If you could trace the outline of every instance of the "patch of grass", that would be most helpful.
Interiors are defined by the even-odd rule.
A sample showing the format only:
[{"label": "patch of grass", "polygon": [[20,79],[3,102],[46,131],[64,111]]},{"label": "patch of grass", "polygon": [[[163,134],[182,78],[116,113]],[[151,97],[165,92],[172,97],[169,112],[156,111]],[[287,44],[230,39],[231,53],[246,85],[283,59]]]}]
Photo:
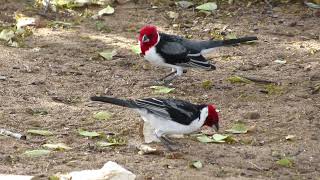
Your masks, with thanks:
[{"label": "patch of grass", "polygon": [[203,81],[201,85],[203,89],[208,90],[212,89],[213,85],[213,82],[210,80],[206,80],[204,81]]},{"label": "patch of grass", "polygon": [[265,87],[264,87],[266,92],[268,93],[266,94],[273,95],[278,95],[283,93],[283,88],[280,86],[273,84],[267,84],[269,85],[265,85]]}]

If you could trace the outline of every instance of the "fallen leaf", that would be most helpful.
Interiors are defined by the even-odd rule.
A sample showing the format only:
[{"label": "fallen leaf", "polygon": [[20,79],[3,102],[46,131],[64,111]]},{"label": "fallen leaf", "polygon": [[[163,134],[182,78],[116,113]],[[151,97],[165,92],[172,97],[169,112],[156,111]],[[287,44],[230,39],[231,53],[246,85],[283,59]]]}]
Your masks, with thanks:
[{"label": "fallen leaf", "polygon": [[320,4],[312,3],[313,2],[304,1],[305,5],[306,5],[311,8],[316,9],[320,9]]},{"label": "fallen leaf", "polygon": [[251,81],[242,77],[238,76],[232,76],[227,79],[229,82],[234,84],[235,83],[250,83]]},{"label": "fallen leaf", "polygon": [[36,18],[30,17],[25,16],[20,14],[17,14],[15,18],[16,18],[16,25],[17,29],[19,29],[25,26],[31,25],[35,25],[36,23]]},{"label": "fallen leaf", "polygon": [[140,54],[141,53],[141,49],[139,45],[133,45],[135,46],[131,46],[131,50],[136,54]]},{"label": "fallen leaf", "polygon": [[198,169],[202,168],[203,166],[201,162],[202,161],[192,161],[191,163],[191,167]]},{"label": "fallen leaf", "polygon": [[158,94],[167,94],[175,90],[175,88],[170,88],[163,86],[152,86],[149,88],[154,89],[154,92]]},{"label": "fallen leaf", "polygon": [[9,29],[3,29],[0,34],[0,39],[3,40],[8,41],[12,39],[15,35],[14,31]]},{"label": "fallen leaf", "polygon": [[289,135],[284,138],[287,140],[292,140],[297,136],[293,135]]},{"label": "fallen leaf", "polygon": [[106,15],[110,15],[114,13],[115,12],[114,8],[109,5],[107,7],[99,11],[98,14],[100,16]]},{"label": "fallen leaf", "polygon": [[104,111],[101,111],[96,113],[92,116],[96,119],[99,120],[107,120],[111,118],[112,116],[112,114],[108,112]]},{"label": "fallen leaf", "polygon": [[208,3],[207,3],[197,6],[196,9],[206,11],[213,11],[217,9],[217,4],[214,2],[210,2]]},{"label": "fallen leaf", "polygon": [[200,135],[202,136],[198,136],[197,139],[199,141],[203,143],[210,143],[215,141],[211,138],[205,135]]},{"label": "fallen leaf", "polygon": [[169,17],[169,18],[173,19],[177,19],[179,15],[178,13],[171,11],[167,12],[167,13]]},{"label": "fallen leaf", "polygon": [[113,56],[114,56],[118,53],[117,52],[116,50],[108,50],[104,51],[98,54],[101,56],[105,59],[108,60],[112,60]]},{"label": "fallen leaf", "polygon": [[31,157],[38,157],[42,156],[47,155],[52,151],[49,150],[28,150],[24,152],[24,155]]},{"label": "fallen leaf", "polygon": [[276,162],[276,163],[282,166],[287,167],[292,167],[293,163],[293,160],[288,158],[283,158],[279,160]]},{"label": "fallen leaf", "polygon": [[59,143],[55,144],[47,144],[41,145],[45,148],[57,150],[68,150],[72,149],[72,148],[63,143]]},{"label": "fallen leaf", "polygon": [[26,132],[34,135],[49,136],[53,135],[53,133],[49,131],[45,130],[29,130]]},{"label": "fallen leaf", "polygon": [[228,135],[214,134],[212,137],[214,141],[219,142],[225,142],[225,139],[229,137]]},{"label": "fallen leaf", "polygon": [[79,130],[78,133],[83,136],[90,137],[97,137],[101,135],[101,134],[98,133],[93,131],[93,132],[83,130]]},{"label": "fallen leaf", "polygon": [[97,146],[102,147],[117,146],[121,145],[125,145],[125,143],[110,142],[100,141],[96,143]]},{"label": "fallen leaf", "polygon": [[237,39],[237,37],[234,33],[230,33],[226,35],[225,38],[226,39]]},{"label": "fallen leaf", "polygon": [[186,9],[192,7],[194,4],[192,2],[188,1],[179,1],[175,3],[177,4],[176,5],[182,8]]},{"label": "fallen leaf", "polygon": [[235,134],[243,134],[248,132],[248,128],[242,123],[237,123],[233,125],[231,129],[225,130],[227,132]]}]

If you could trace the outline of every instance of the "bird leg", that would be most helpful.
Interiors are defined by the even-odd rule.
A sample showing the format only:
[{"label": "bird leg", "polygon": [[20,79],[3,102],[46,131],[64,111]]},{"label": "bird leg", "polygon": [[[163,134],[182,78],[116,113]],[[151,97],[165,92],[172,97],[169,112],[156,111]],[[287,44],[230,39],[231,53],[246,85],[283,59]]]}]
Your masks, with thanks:
[{"label": "bird leg", "polygon": [[167,78],[171,76],[177,72],[175,71],[172,72],[161,78],[155,81],[159,82],[163,81]]},{"label": "bird leg", "polygon": [[166,136],[162,136],[165,140],[171,144],[178,144],[178,143],[171,139]]},{"label": "bird leg", "polygon": [[[155,81],[159,84],[161,84],[168,85],[171,81],[175,79],[177,75],[177,70],[176,70],[173,68],[172,72],[161,78]],[[185,73],[188,71],[185,69],[184,68],[182,72]],[[164,83],[161,83],[162,82]]]},{"label": "bird leg", "polygon": [[174,148],[171,140],[170,140],[164,136],[160,136],[162,137],[159,137],[159,139],[169,151],[174,151],[178,149],[176,148]]}]

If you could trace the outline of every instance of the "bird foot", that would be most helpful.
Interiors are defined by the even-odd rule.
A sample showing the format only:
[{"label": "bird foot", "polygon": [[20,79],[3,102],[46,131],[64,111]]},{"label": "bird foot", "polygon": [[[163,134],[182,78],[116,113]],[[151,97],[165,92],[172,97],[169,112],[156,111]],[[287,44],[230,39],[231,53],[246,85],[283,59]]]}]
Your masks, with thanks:
[{"label": "bird foot", "polygon": [[180,148],[178,144],[177,146],[177,143],[171,140],[166,137],[161,137],[159,138],[160,140],[169,151],[176,151]]}]

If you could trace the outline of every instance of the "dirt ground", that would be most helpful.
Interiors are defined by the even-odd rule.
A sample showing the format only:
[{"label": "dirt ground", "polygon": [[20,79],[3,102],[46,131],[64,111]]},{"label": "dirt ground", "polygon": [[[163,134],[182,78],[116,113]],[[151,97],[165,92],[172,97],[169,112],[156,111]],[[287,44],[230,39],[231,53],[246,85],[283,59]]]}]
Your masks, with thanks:
[{"label": "dirt ground", "polygon": [[[8,47],[1,41],[0,66],[0,76],[6,76],[6,80],[0,80],[0,127],[16,132],[26,133],[28,129],[45,129],[54,132],[53,136],[33,136],[28,133],[27,140],[17,140],[10,137],[0,136],[0,173],[35,175],[45,177],[60,172],[101,168],[105,162],[110,160],[118,163],[137,175],[137,179],[220,179],[320,179],[320,92],[320,18],[315,15],[315,11],[300,4],[276,5],[271,15],[267,10],[268,6],[263,3],[247,7],[246,3],[226,4],[220,6],[218,11],[206,17],[191,9],[183,10],[173,6],[160,6],[156,9],[148,8],[149,4],[139,2],[138,4],[130,3],[115,6],[115,14],[103,18],[102,22],[107,28],[106,33],[96,29],[96,21],[85,17],[78,25],[68,28],[52,28],[48,27],[34,28],[33,34],[25,40],[26,47],[20,48]],[[158,26],[161,31],[188,36],[197,39],[209,39],[217,32],[231,32],[239,36],[256,35],[260,40],[256,43],[222,48],[209,54],[207,58],[216,63],[217,70],[211,72],[192,69],[172,84],[176,89],[173,93],[162,96],[179,98],[197,103],[214,103],[221,111],[221,133],[230,128],[233,123],[240,120],[249,126],[256,125],[254,132],[233,136],[240,141],[233,144],[204,144],[189,137],[180,140],[182,157],[172,159],[167,153],[155,155],[139,155],[136,146],[142,143],[139,130],[141,118],[131,110],[110,105],[89,102],[89,96],[97,94],[101,94],[127,98],[136,98],[156,96],[147,84],[170,70],[146,65],[145,61],[130,50],[132,45],[137,43],[136,37],[139,28],[150,23]],[[100,140],[81,137],[77,132],[80,128],[92,131],[113,133],[127,140],[127,145],[100,149],[95,147],[95,143]],[[63,142],[74,149],[66,151],[56,151],[47,156],[36,158],[30,158],[23,155],[26,150],[41,149],[42,144]],[[27,5],[13,1],[6,1],[1,7],[0,23],[14,23],[13,15],[15,11],[24,9]],[[246,84],[230,83],[227,79],[234,75],[249,76],[276,82],[274,86],[255,82]],[[42,19],[50,21],[54,19],[72,22],[79,16],[68,13],[49,13],[49,17]],[[96,54],[106,49],[117,49],[118,55],[112,61],[103,60]],[[93,113],[106,109],[113,114],[111,120],[99,121],[92,118]],[[275,162],[284,156],[293,159],[293,166],[289,168],[280,166]],[[189,168],[189,163],[194,160],[199,160],[204,164],[202,169]],[[204,89],[201,84],[205,80],[210,80],[214,83],[212,89]],[[179,13],[180,18],[173,20],[166,15],[169,10]],[[286,135],[295,135],[294,140],[286,140]],[[97,12],[100,7],[89,7],[90,11]],[[158,143],[151,145],[164,150]],[[39,110],[46,113],[42,114],[32,113]],[[81,14],[83,9],[75,11]],[[260,117],[252,117],[258,113]]]}]

